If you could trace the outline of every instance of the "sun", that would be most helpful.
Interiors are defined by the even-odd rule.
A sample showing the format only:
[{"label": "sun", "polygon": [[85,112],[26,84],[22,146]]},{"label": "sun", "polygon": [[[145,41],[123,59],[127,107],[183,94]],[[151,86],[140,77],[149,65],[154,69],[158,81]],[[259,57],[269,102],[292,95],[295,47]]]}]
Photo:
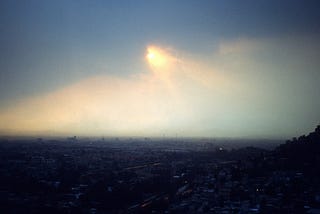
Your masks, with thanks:
[{"label": "sun", "polygon": [[151,60],[155,58],[155,54],[151,52],[150,51],[147,55],[147,57],[150,61]]},{"label": "sun", "polygon": [[147,48],[147,51],[146,58],[150,66],[154,68],[163,68],[167,66],[168,64],[169,58],[165,52],[159,48],[152,46],[151,46]]}]

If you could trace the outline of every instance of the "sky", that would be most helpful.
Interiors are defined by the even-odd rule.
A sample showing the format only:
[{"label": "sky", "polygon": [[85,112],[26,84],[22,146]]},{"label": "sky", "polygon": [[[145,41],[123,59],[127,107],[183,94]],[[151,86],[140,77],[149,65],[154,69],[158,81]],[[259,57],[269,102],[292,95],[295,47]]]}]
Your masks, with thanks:
[{"label": "sky", "polygon": [[157,136],[256,138],[289,138],[310,132],[320,122],[320,83],[320,2],[307,0],[196,0],[166,0],[160,1],[124,0],[94,1],[2,0],[0,4],[0,135],[69,135],[92,136]]}]

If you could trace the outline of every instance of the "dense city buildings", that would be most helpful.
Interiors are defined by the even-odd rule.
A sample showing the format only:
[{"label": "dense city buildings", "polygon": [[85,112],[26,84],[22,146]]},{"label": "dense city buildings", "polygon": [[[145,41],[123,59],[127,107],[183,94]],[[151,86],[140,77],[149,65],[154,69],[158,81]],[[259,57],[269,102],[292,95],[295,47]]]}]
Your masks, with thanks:
[{"label": "dense city buildings", "polygon": [[50,140],[42,139],[3,139],[0,144],[0,201],[1,213],[320,213],[320,141],[319,126],[314,133],[287,142],[275,148],[259,148],[243,145],[236,147],[230,142],[219,143],[215,140],[205,139],[157,139],[143,138],[125,139],[121,138],[85,139],[74,137],[63,139]]}]

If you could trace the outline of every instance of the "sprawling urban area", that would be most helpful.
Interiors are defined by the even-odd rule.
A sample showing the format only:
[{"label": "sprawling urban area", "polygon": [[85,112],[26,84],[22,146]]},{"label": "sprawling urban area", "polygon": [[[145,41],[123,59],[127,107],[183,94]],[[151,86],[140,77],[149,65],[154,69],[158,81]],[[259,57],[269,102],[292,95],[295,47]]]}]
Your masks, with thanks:
[{"label": "sprawling urban area", "polygon": [[315,131],[307,135],[280,143],[270,141],[230,140],[170,138],[80,138],[75,136],[66,138],[2,138],[0,145],[0,203],[1,213],[150,213],[320,213],[320,126]]}]

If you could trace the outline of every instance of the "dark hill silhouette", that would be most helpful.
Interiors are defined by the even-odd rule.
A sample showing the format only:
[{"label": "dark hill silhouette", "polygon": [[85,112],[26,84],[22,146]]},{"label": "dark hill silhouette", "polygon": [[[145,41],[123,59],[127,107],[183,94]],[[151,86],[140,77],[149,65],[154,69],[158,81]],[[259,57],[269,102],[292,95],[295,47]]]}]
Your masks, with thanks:
[{"label": "dark hill silhouette", "polygon": [[301,171],[311,175],[318,176],[320,175],[320,125],[318,125],[316,129],[312,132],[307,135],[303,135],[297,138],[296,137],[291,140],[286,141],[286,143],[281,145],[275,149],[275,153],[274,154],[281,163],[278,167],[283,167],[287,169],[297,170],[301,170]]}]

